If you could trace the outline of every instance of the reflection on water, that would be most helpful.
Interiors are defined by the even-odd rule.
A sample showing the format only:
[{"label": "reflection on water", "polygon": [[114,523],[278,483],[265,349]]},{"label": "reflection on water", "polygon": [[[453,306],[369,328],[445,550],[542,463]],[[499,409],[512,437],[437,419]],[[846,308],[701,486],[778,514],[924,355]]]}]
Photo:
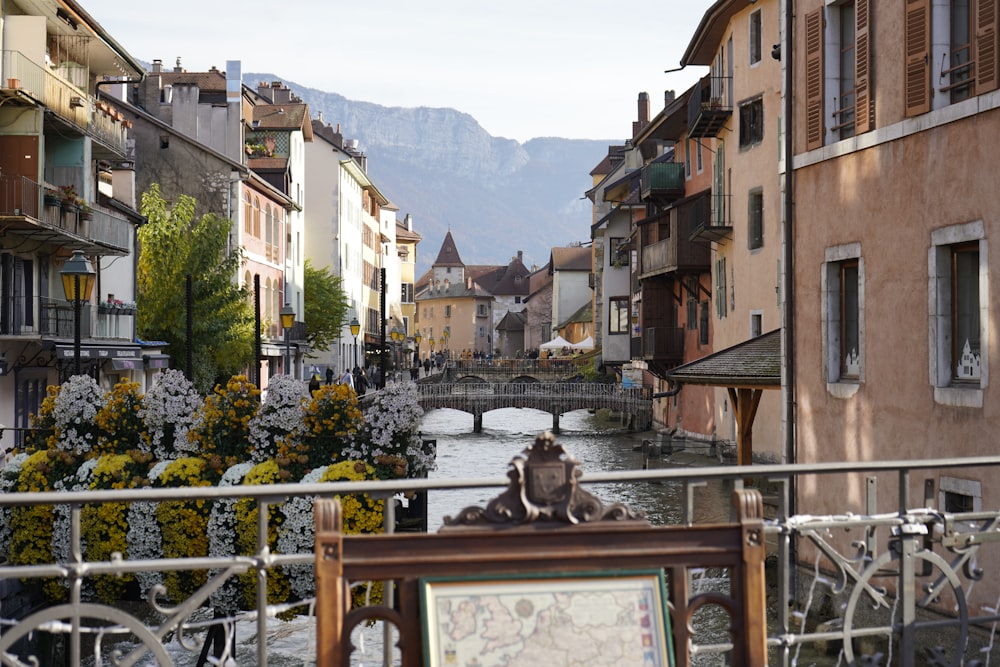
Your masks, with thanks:
[{"label": "reflection on water", "polygon": [[[450,409],[434,409],[424,416],[421,427],[424,437],[437,440],[437,469],[430,474],[431,479],[459,479],[504,476],[512,459],[530,445],[538,434],[551,428],[552,418],[549,413],[528,409],[509,408],[484,414],[482,433],[472,433],[473,419],[470,414]],[[641,455],[635,450],[650,433],[629,433],[615,420],[603,420],[585,410],[563,414],[560,420],[561,432],[556,439],[580,464],[585,473],[641,469]],[[683,490],[681,484],[667,483],[589,485],[587,489],[607,503],[622,502],[633,509],[645,512],[653,524],[660,525],[684,523]],[[483,506],[501,491],[495,488],[433,491],[428,500],[429,530],[434,531],[440,527],[443,516],[456,514],[458,510],[471,505]],[[694,490],[694,518],[697,523],[729,521],[729,490],[719,483]]]}]

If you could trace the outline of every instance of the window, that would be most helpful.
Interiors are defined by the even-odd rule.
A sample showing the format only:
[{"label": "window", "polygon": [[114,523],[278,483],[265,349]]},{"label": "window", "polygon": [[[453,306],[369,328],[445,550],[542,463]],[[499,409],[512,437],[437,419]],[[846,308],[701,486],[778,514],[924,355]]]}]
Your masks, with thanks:
[{"label": "window", "polygon": [[696,163],[697,173],[703,173],[703,147],[702,143],[700,139],[695,139],[696,147]]},{"label": "window", "polygon": [[978,512],[982,511],[982,483],[978,481],[947,476],[941,476],[938,481],[939,498],[939,509],[947,513]]},{"label": "window", "polygon": [[689,137],[685,142],[684,158],[685,162],[685,177],[690,179],[692,173],[691,168],[692,141]]},{"label": "window", "polygon": [[477,305],[477,315],[480,317],[486,317],[488,313],[487,305],[482,303]]},{"label": "window", "polygon": [[750,338],[756,338],[763,334],[763,325],[762,321],[763,315],[761,311],[752,311],[750,315]]},{"label": "window", "polygon": [[[824,8],[819,8],[806,14],[804,20],[805,52],[806,150],[822,147],[827,141],[835,141],[866,132],[874,128],[874,99],[871,94],[872,53],[870,21],[871,0],[845,0],[830,4],[828,21],[824,20]],[[828,128],[826,123],[827,118],[833,119]]]},{"label": "window", "polygon": [[979,381],[981,376],[980,361],[981,356],[979,291],[979,243],[972,242],[951,246],[952,294],[951,314],[952,346],[952,357],[953,382]]},{"label": "window", "polygon": [[749,60],[751,65],[759,63],[761,59],[762,47],[762,22],[761,9],[751,13],[749,23]]},{"label": "window", "polygon": [[739,128],[739,142],[740,148],[747,148],[762,143],[764,129],[763,108],[763,101],[761,97],[757,99],[740,105]]},{"label": "window", "polygon": [[401,303],[413,303],[413,291],[414,287],[412,283],[401,283]]},{"label": "window", "polygon": [[709,301],[702,301],[700,305],[699,340],[699,345],[708,345],[709,341]]},{"label": "window", "polygon": [[[947,0],[933,5],[933,11],[929,0],[907,0],[904,23],[904,45],[906,56],[904,86],[905,116],[910,117],[997,89],[1000,51],[997,47],[997,9],[995,0]],[[941,94],[935,94],[935,86]]]},{"label": "window", "polygon": [[838,133],[840,140],[854,135],[855,121],[855,2],[847,2],[837,8],[839,13],[839,99],[834,115],[834,125],[831,129]]},{"label": "window", "polygon": [[445,308],[445,312],[444,314],[445,318],[450,318],[451,316],[452,305],[446,305]]},{"label": "window", "polygon": [[626,296],[620,296],[609,298],[609,334],[629,334],[629,298]]},{"label": "window", "polygon": [[[854,243],[826,249],[826,264],[821,278],[824,297],[823,337],[826,362],[826,380],[830,385],[847,382],[855,385],[851,392],[856,391],[856,386],[864,380],[864,265],[860,244]],[[840,394],[844,397],[850,394]]]},{"label": "window", "polygon": [[727,317],[726,284],[726,258],[720,258],[715,263],[715,291],[716,313],[719,319]]},{"label": "window", "polygon": [[761,190],[757,189],[750,192],[748,203],[748,246],[751,250],[761,248],[764,242],[763,235],[764,231],[763,218],[763,195]]},{"label": "window", "polygon": [[982,407],[983,389],[988,379],[988,323],[988,300],[985,288],[988,273],[986,244],[983,222],[977,221],[936,229],[931,234],[932,246],[929,253],[931,319],[929,331],[931,350],[930,380],[935,392],[935,400],[943,404],[967,407]]}]

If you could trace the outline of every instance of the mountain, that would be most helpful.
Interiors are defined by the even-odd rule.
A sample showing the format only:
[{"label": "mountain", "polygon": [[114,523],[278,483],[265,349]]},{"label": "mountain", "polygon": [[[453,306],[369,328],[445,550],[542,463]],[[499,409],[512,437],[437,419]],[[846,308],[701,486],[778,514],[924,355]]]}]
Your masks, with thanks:
[{"label": "mountain", "polygon": [[551,248],[590,240],[591,206],[583,194],[593,186],[589,172],[604,158],[612,141],[537,138],[524,143],[489,135],[471,115],[447,108],[401,108],[349,100],[341,95],[305,87],[272,74],[246,73],[243,81],[254,88],[262,81],[283,81],[308,104],[313,117],[333,126],[340,125],[345,140],[357,139],[359,149],[367,155],[368,174],[381,192],[399,208],[399,216],[413,215],[414,229],[424,237],[418,248],[418,275],[424,272],[436,257],[447,230],[451,230],[465,264],[505,264],[522,249],[526,266],[546,264]]}]

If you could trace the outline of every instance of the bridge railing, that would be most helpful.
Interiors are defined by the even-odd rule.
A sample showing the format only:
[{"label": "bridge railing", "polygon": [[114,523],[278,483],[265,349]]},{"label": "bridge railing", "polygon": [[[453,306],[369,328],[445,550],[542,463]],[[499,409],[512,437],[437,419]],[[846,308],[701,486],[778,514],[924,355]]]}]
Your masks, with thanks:
[{"label": "bridge railing", "polygon": [[418,392],[421,398],[449,397],[514,396],[523,396],[527,395],[549,397],[553,399],[566,398],[576,399],[589,397],[600,398],[610,397],[622,400],[639,402],[652,400],[652,389],[647,386],[626,388],[616,384],[603,383],[564,382],[513,383],[506,382],[454,382],[456,383],[418,384]]},{"label": "bridge railing", "polygon": [[526,375],[547,375],[556,374],[571,376],[579,372],[578,359],[568,358],[533,359],[499,358],[495,359],[457,359],[448,361],[448,368],[458,374],[473,375],[478,373],[501,372]]},{"label": "bridge railing", "polygon": [[[685,525],[693,524],[701,487],[709,483],[737,489],[749,482],[772,493],[764,534],[777,563],[773,589],[768,589],[770,665],[799,664],[802,647],[837,647],[814,664],[841,664],[955,665],[990,664],[998,624],[996,564],[1000,561],[1000,510],[971,503],[964,509],[951,509],[945,479],[996,478],[1000,471],[1000,456],[955,459],[678,468],[586,473],[577,481],[598,495],[617,500],[630,491],[654,490],[682,505]],[[66,603],[41,606],[27,618],[13,618],[11,604],[0,606],[0,655],[10,655],[19,639],[38,632],[65,636],[79,659],[81,635],[89,634],[98,649],[126,635],[165,665],[174,664],[167,655],[200,650],[207,624],[255,623],[260,638],[282,625],[276,617],[294,606],[306,610],[313,599],[307,597],[285,607],[269,603],[264,582],[294,567],[311,568],[315,557],[310,547],[296,553],[275,553],[267,546],[269,532],[279,530],[269,509],[340,494],[365,493],[387,499],[415,492],[478,488],[504,489],[509,481],[500,475],[490,478],[448,480],[436,479],[29,493],[0,492],[0,514],[18,507],[56,506],[65,520],[66,539],[51,562],[17,566],[0,561],[0,588],[33,587],[54,581],[64,584]],[[249,554],[221,553],[195,558],[138,558],[119,552],[104,560],[87,558],[82,538],[82,515],[89,508],[107,507],[115,514],[123,504],[146,503],[151,513],[158,502],[181,501],[215,504],[243,499],[257,506],[258,551]],[[87,600],[83,583],[101,575],[205,571],[218,572],[190,597],[147,617],[134,616],[119,605]],[[259,584],[254,612],[206,620],[201,610],[213,593],[246,572],[253,572]],[[679,665],[689,665],[692,654],[725,654],[730,650],[724,629],[697,633],[690,646],[677,646]],[[844,490],[834,515],[794,514],[793,508],[807,503],[823,489]],[[710,598],[712,585],[728,585],[725,576],[706,572],[703,581],[689,584]],[[268,642],[258,641],[256,665],[268,666]],[[389,531],[394,527],[393,503],[386,503],[385,524]],[[129,648],[120,664],[136,664]],[[983,484],[983,503],[994,497]],[[918,663],[918,650],[934,659]],[[840,603],[820,603],[825,594]],[[887,645],[888,657],[874,655]]]}]

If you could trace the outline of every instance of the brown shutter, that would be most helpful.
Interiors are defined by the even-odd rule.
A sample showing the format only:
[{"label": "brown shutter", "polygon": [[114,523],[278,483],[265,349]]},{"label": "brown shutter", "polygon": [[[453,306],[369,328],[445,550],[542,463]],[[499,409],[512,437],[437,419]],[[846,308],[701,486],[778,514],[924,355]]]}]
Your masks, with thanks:
[{"label": "brown shutter", "polygon": [[905,54],[906,58],[904,94],[905,102],[905,116],[910,117],[930,111],[930,70],[929,66],[930,50],[930,23],[929,0],[906,0],[904,35]]},{"label": "brown shutter", "polygon": [[824,138],[823,108],[824,104],[823,93],[823,9],[822,7],[805,15],[805,47],[806,61],[805,65],[806,129],[806,151],[822,147]]},{"label": "brown shutter", "polygon": [[856,0],[855,49],[855,135],[870,131],[874,124],[874,105],[871,95],[870,77],[871,69],[870,26],[870,12],[871,0]]},{"label": "brown shutter", "polygon": [[975,44],[976,78],[975,91],[977,95],[997,89],[998,85],[998,32],[997,28],[998,0],[978,0],[975,9]]}]

